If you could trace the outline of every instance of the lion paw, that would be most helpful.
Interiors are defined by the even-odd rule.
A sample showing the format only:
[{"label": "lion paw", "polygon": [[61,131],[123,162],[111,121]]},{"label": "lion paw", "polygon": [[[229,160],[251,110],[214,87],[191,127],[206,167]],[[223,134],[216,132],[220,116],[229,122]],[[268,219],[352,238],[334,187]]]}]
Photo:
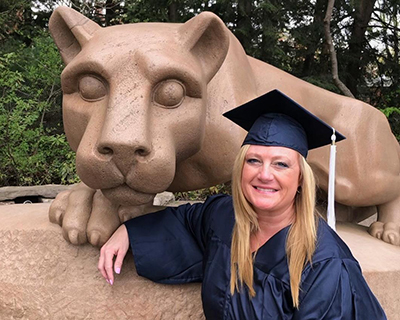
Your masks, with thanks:
[{"label": "lion paw", "polygon": [[69,242],[75,245],[83,244],[88,242],[95,246],[100,246],[104,244],[115,230],[120,224],[117,211],[118,207],[103,196],[101,192],[90,188],[81,183],[71,189],[60,193],[53,202],[49,211],[49,218],[52,223],[59,224],[62,228],[63,237]]},{"label": "lion paw", "polygon": [[373,236],[384,241],[385,242],[398,246],[400,246],[400,226],[394,222],[390,222],[384,223],[380,221],[379,221],[372,223],[368,230],[369,233]]}]

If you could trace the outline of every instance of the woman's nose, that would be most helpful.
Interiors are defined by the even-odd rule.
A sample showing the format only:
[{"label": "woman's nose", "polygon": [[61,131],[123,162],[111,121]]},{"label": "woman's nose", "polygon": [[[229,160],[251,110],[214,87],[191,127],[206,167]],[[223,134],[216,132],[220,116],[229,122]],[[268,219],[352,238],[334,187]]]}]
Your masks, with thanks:
[{"label": "woman's nose", "polygon": [[259,179],[262,181],[269,181],[273,179],[273,174],[270,166],[268,165],[264,165],[260,168],[259,175]]}]

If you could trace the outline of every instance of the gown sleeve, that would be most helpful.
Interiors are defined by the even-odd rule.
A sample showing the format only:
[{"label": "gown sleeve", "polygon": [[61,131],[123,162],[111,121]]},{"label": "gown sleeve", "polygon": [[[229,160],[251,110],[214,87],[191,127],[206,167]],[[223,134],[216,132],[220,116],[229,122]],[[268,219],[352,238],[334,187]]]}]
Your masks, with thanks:
[{"label": "gown sleeve", "polygon": [[301,320],[321,319],[359,320],[372,319],[377,320],[386,319],[385,314],[379,303],[371,291],[362,275],[361,270],[357,262],[351,259],[329,259],[317,263],[310,266],[304,271],[300,295],[300,304],[299,309],[295,311],[293,320]]},{"label": "gown sleeve", "polygon": [[170,207],[165,210],[135,218],[125,222],[128,233],[136,267],[138,274],[155,282],[173,284],[192,282],[201,282],[203,277],[203,258],[206,242],[207,232],[212,219],[213,204],[216,202],[218,197],[211,197],[203,204],[200,203],[192,205],[188,204],[177,207]]}]

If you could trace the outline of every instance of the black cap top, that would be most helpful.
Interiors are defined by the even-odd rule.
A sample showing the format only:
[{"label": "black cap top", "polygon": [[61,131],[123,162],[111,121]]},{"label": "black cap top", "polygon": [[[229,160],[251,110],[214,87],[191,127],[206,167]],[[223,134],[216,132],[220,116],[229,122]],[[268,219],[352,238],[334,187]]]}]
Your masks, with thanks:
[{"label": "black cap top", "polygon": [[[230,111],[226,112],[224,116],[231,120],[249,132],[248,133],[243,144],[287,147],[295,150],[307,158],[308,150],[320,147],[331,143],[331,137],[334,129],[280,91],[275,89]],[[340,141],[346,138],[336,130],[336,141]]]}]

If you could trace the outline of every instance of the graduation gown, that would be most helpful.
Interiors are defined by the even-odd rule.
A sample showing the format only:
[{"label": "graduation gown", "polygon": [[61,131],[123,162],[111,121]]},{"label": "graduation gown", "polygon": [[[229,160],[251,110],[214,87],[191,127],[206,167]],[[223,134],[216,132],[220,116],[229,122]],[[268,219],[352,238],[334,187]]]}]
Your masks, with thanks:
[{"label": "graduation gown", "polygon": [[138,274],[159,283],[170,284],[178,284],[192,282],[202,282],[202,302],[205,315],[208,320],[231,319],[251,320],[256,319],[348,319],[367,320],[386,319],[384,312],[362,276],[360,267],[345,244],[323,220],[319,220],[317,246],[311,265],[306,265],[303,271],[299,301],[300,309],[293,309],[285,245],[289,227],[284,228],[268,240],[257,252],[254,264],[254,288],[257,296],[250,298],[246,287],[232,296],[230,292],[230,259],[231,237],[234,224],[234,214],[231,196],[220,195],[208,198],[204,204],[184,205],[129,220],[126,224]]}]

